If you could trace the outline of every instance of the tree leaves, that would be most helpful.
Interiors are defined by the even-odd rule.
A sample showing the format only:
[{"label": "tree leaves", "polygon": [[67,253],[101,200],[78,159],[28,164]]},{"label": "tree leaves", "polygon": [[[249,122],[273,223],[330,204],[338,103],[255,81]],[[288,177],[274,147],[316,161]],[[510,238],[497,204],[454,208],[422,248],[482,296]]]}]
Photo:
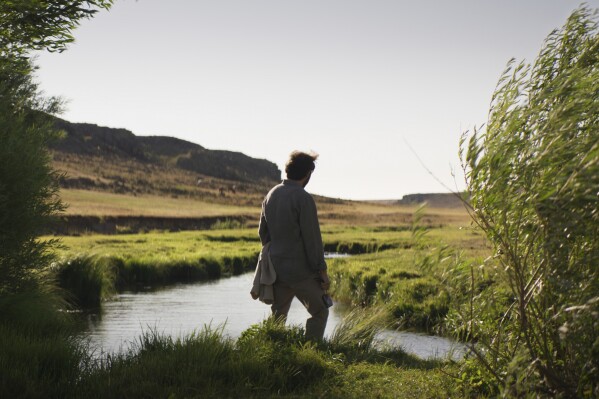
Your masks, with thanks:
[{"label": "tree leaves", "polygon": [[[574,11],[562,29],[551,32],[533,66],[511,60],[499,81],[492,100],[486,132],[475,131],[464,150],[466,136],[461,141],[461,154],[474,209],[473,218],[493,242],[504,267],[505,277],[514,296],[514,306],[505,310],[512,325],[486,338],[505,359],[512,359],[509,354],[524,353],[530,358],[525,370],[521,370],[535,389],[577,396],[582,392],[598,389],[597,385],[589,386],[589,381],[599,381],[599,369],[588,369],[589,352],[581,353],[579,348],[592,346],[596,335],[595,326],[597,316],[590,311],[575,317],[564,309],[573,306],[581,306],[599,295],[599,140],[599,36],[596,17],[589,9],[583,7]],[[567,338],[560,338],[559,327],[570,324]],[[500,384],[525,383],[505,379]],[[507,386],[506,391],[520,392],[519,388]]]}]

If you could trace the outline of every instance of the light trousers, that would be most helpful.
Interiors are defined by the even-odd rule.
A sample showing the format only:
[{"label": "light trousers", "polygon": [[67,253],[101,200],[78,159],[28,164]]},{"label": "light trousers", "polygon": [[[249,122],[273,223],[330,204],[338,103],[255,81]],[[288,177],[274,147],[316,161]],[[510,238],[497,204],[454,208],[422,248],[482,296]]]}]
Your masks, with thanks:
[{"label": "light trousers", "polygon": [[274,292],[274,302],[271,307],[273,315],[277,319],[285,321],[293,299],[295,296],[304,305],[311,316],[306,323],[305,334],[307,339],[312,340],[322,340],[328,319],[329,310],[324,303],[322,297],[325,293],[321,286],[321,283],[317,276],[297,282],[290,282],[276,281],[273,286]]}]

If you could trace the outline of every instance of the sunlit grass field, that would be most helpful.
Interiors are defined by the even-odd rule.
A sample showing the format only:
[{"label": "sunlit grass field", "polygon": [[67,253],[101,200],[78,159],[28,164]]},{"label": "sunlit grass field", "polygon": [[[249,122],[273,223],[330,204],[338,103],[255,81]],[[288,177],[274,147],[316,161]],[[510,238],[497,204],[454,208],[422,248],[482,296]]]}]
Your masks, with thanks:
[{"label": "sunlit grass field", "polygon": [[107,192],[83,190],[63,189],[60,196],[68,206],[66,215],[104,216],[151,216],[174,217],[198,217],[244,215],[254,215],[259,216],[260,208],[255,206],[225,204],[205,201],[183,197],[174,198],[170,196],[148,195],[140,195],[136,196]]},{"label": "sunlit grass field", "polygon": [[[70,189],[61,189],[60,196],[68,206],[64,215],[105,216],[137,216],[193,218],[220,216],[248,216],[258,221],[260,210],[260,203],[266,191],[259,196],[254,193],[240,193],[206,199],[187,196],[178,196],[151,194],[143,194],[135,195],[110,192]],[[350,201],[320,197],[316,196],[319,218],[323,225],[348,226],[405,226],[411,223],[418,206],[399,205],[380,202]],[[468,224],[470,219],[464,208],[429,208],[421,222],[426,225],[437,226],[460,224]]]}]

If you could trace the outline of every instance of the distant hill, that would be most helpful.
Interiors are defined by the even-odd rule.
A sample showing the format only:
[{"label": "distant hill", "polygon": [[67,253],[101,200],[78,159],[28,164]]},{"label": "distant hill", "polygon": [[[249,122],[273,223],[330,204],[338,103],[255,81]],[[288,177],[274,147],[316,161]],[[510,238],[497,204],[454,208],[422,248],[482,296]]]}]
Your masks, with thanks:
[{"label": "distant hill", "polygon": [[243,183],[250,183],[269,184],[280,180],[281,172],[275,164],[267,160],[252,158],[244,154],[237,152],[206,149],[200,145],[172,137],[154,136],[137,136],[128,130],[105,127],[87,123],[73,123],[57,118],[56,126],[67,134],[64,138],[51,146],[52,150],[59,153],[94,158],[104,158],[113,162],[119,159],[126,161],[136,161],[146,164],[186,170],[205,177],[210,177]]}]

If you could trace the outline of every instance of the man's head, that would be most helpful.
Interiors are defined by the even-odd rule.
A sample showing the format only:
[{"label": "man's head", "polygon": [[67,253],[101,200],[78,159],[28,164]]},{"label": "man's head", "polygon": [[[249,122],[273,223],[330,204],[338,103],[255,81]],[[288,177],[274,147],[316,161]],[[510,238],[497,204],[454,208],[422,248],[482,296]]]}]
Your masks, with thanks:
[{"label": "man's head", "polygon": [[315,162],[318,158],[318,154],[312,153],[308,153],[297,151],[293,151],[290,155],[285,167],[285,171],[288,179],[299,181],[305,179],[304,187],[309,180],[311,173],[315,168]]}]

